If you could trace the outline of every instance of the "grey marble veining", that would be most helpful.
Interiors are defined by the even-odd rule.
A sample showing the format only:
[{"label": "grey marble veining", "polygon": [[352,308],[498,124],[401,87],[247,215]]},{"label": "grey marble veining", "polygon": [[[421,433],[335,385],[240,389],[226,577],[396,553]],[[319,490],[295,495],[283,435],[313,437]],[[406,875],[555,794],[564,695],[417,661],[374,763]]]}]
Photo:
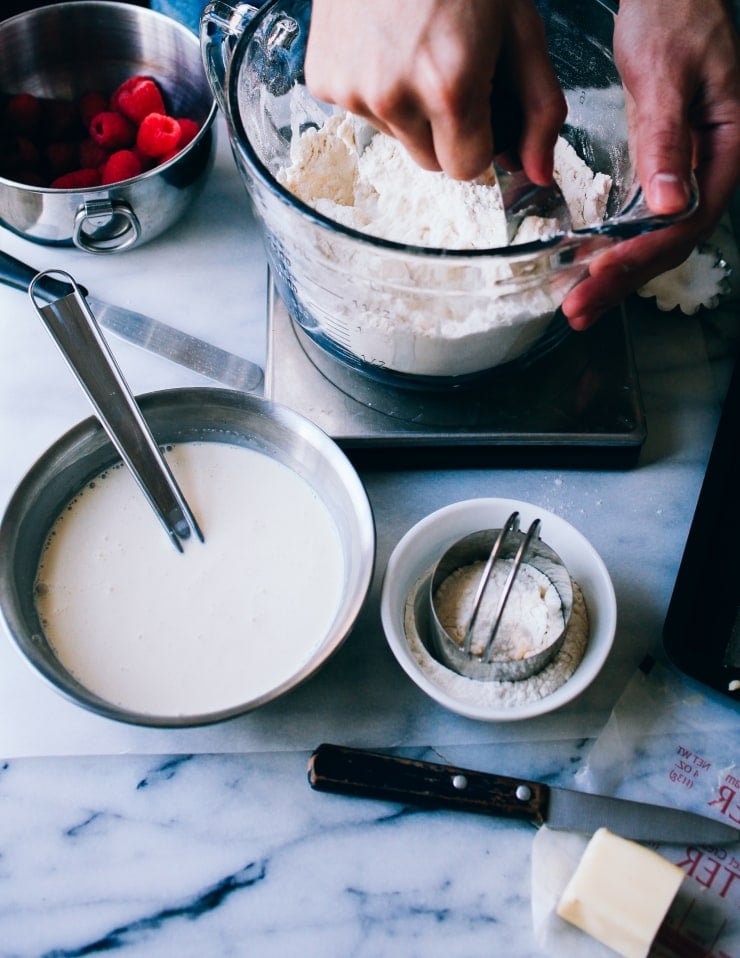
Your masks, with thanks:
[{"label": "grey marble veining", "polygon": [[515,955],[536,954],[528,920],[530,826],[510,826],[480,816],[426,811],[379,801],[352,799],[312,792],[305,780],[305,753],[276,753],[245,756],[67,758],[18,760],[5,764],[0,776],[1,850],[0,954],[11,956],[73,956],[110,951],[131,955],[401,955],[490,954],[496,943],[517,941]]},{"label": "grey marble veining", "polygon": [[[692,317],[660,313],[643,304],[634,310],[635,345],[650,433],[634,470],[482,469],[363,474],[378,524],[377,570],[366,607],[349,641],[316,677],[284,700],[222,727],[174,732],[131,729],[84,714],[41,684],[0,634],[0,957],[11,958],[117,953],[128,956],[404,956],[533,956],[542,954],[534,939],[530,911],[531,828],[482,818],[314,793],[304,778],[308,752],[324,739],[376,747],[401,747],[405,753],[570,785],[645,652],[660,652],[662,626],[738,341],[737,299],[720,312]],[[615,646],[603,673],[581,697],[553,715],[525,722],[491,725],[465,720],[438,707],[405,678],[385,643],[378,617],[380,582],[389,554],[404,532],[430,511],[459,499],[494,495],[534,501],[570,521],[595,545],[610,571],[618,597],[619,621]],[[97,295],[182,327],[258,362],[264,363],[265,267],[262,248],[221,127],[218,158],[206,192],[188,217],[155,243],[119,256],[97,257],[35,245],[0,230],[1,248],[39,268],[64,267]],[[3,506],[26,469],[55,438],[89,413],[85,400],[20,293],[0,287],[0,501]],[[204,380],[126,344],[111,342],[136,393]]]}]

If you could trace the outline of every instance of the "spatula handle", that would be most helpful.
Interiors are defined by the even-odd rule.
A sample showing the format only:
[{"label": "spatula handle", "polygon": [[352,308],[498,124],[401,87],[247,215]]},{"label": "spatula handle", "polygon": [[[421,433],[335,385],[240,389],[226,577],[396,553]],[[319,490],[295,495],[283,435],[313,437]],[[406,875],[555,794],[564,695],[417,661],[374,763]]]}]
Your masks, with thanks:
[{"label": "spatula handle", "polygon": [[[39,271],[4,252],[0,251],[0,283],[14,288],[26,292]],[[38,293],[45,299],[50,300],[63,297],[72,291],[72,287],[68,284],[45,275],[37,285]],[[84,287],[80,286],[81,294],[86,295]]]},{"label": "spatula handle", "polygon": [[389,800],[404,803],[411,802],[433,807],[441,807],[520,819],[540,826],[545,821],[550,787],[540,783],[440,764],[418,761],[341,746],[322,744],[312,754],[308,767],[308,782],[313,789]]}]

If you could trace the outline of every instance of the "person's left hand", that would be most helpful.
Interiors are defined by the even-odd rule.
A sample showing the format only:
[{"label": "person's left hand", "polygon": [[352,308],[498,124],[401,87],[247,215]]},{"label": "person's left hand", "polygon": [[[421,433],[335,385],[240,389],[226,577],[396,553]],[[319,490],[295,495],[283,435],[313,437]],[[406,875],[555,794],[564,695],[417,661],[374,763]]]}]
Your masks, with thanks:
[{"label": "person's left hand", "polygon": [[564,299],[563,310],[574,329],[586,329],[605,311],[661,273],[677,266],[714,230],[740,180],[740,63],[738,37],[725,2],[716,0],[621,0],[614,36],[615,59],[628,97],[631,148],[649,207],[656,213],[676,213],[686,208],[689,195],[689,179],[692,166],[699,186],[700,208],[683,223],[618,244],[595,259],[586,278]]}]

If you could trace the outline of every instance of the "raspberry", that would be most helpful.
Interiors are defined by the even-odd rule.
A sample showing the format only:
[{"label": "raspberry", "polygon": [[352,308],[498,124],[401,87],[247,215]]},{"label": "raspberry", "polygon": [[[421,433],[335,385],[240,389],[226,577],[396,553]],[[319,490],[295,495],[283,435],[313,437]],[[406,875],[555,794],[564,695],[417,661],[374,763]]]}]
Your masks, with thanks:
[{"label": "raspberry", "polygon": [[91,122],[96,115],[110,110],[109,102],[106,96],[99,92],[92,92],[82,96],[79,100],[77,105],[80,116],[86,129],[88,129]]},{"label": "raspberry", "polygon": [[158,165],[162,161],[158,158],[154,158],[145,154],[135,145],[132,149],[132,151],[139,161],[143,172],[151,169]]},{"label": "raspberry", "polygon": [[65,141],[51,143],[46,147],[45,154],[47,163],[51,176],[55,177],[63,174],[75,169],[80,165],[79,150],[76,142]]},{"label": "raspberry", "polygon": [[98,168],[102,166],[108,158],[110,152],[90,138],[86,138],[79,144],[79,165],[83,168]]},{"label": "raspberry", "polygon": [[178,150],[182,149],[190,143],[196,136],[200,129],[200,125],[191,119],[183,117],[184,118],[177,118],[181,131],[180,139],[177,146]]},{"label": "raspberry", "polygon": [[159,88],[153,79],[143,76],[134,76],[123,82],[111,96],[111,108],[121,113],[137,125],[141,123],[147,115],[151,113],[166,114],[163,98]]},{"label": "raspberry", "polygon": [[142,165],[137,155],[129,150],[120,150],[112,154],[106,161],[101,170],[101,185],[113,183],[128,179],[139,175],[142,171]]},{"label": "raspberry", "polygon": [[43,186],[51,179],[51,187],[62,189],[83,189],[129,179],[172,159],[198,135],[201,126],[189,117],[175,118],[166,113],[162,89],[152,77],[136,74],[120,84],[109,100],[103,91],[91,91],[74,102],[40,98],[25,92],[0,98],[0,176],[19,182]]},{"label": "raspberry", "polygon": [[54,179],[50,184],[50,188],[61,189],[82,189],[99,186],[100,182],[100,175],[98,171],[93,169],[79,169],[67,173]]},{"label": "raspberry", "polygon": [[175,157],[181,152],[179,147],[172,150],[160,157],[156,161],[156,165],[162,165],[167,163]]},{"label": "raspberry", "polygon": [[135,142],[136,134],[135,127],[124,117],[119,113],[108,111],[97,114],[91,122],[89,130],[90,136],[96,143],[110,151],[127,148]]},{"label": "raspberry", "polygon": [[176,118],[181,130],[181,134],[176,147],[157,159],[159,164],[163,164],[168,162],[180,153],[195,137],[200,129],[200,125],[194,121],[187,118]]},{"label": "raspberry", "polygon": [[41,114],[41,105],[39,100],[33,95],[26,93],[21,93],[11,97],[8,101],[5,108],[5,120],[10,132],[23,133],[27,134],[32,133],[37,129]]},{"label": "raspberry", "polygon": [[139,128],[136,141],[137,148],[145,155],[156,158],[163,156],[177,147],[181,133],[180,126],[176,119],[157,113],[150,113],[143,120]]}]

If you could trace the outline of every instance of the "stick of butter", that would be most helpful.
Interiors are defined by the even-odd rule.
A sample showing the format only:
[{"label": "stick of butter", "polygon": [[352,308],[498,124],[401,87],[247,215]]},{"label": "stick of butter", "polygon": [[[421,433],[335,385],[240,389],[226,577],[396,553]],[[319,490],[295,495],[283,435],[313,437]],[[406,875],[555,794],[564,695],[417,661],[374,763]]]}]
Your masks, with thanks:
[{"label": "stick of butter", "polygon": [[557,908],[557,914],[626,958],[645,958],[661,924],[683,880],[684,871],[653,851],[602,828],[595,832],[585,850],[578,866],[562,895]]}]

